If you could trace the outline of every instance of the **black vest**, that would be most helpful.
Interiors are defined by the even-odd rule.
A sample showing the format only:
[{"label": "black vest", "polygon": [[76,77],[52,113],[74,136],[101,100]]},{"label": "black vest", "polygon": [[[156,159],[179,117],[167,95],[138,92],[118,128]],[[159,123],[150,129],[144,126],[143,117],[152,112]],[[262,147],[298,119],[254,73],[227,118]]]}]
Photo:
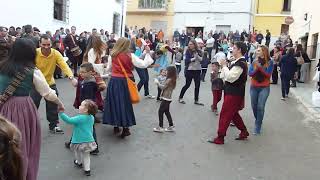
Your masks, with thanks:
[{"label": "black vest", "polygon": [[242,68],[243,70],[242,74],[240,76],[236,81],[232,83],[228,82],[225,82],[225,88],[224,90],[226,95],[244,96],[245,96],[245,89],[246,85],[247,77],[248,70],[247,63],[244,58],[241,58],[235,63],[231,65],[229,69],[231,69],[235,66],[238,66]]}]

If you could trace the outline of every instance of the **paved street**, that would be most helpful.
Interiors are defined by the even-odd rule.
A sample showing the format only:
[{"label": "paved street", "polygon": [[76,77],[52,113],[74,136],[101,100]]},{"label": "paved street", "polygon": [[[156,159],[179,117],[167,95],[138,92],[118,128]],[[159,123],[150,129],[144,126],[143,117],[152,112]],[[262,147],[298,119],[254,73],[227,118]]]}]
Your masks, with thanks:
[{"label": "paved street", "polygon": [[[267,105],[262,136],[251,136],[247,142],[241,142],[233,140],[238,134],[237,128],[230,128],[226,140],[225,145],[221,146],[210,144],[205,141],[216,134],[218,118],[210,110],[212,96],[209,81],[201,84],[200,95],[201,101],[205,103],[204,107],[193,105],[193,84],[187,92],[185,98],[187,105],[178,104],[177,100],[172,103],[171,110],[176,127],[176,133],[157,134],[152,132],[152,128],[158,124],[157,112],[159,104],[155,100],[143,99],[141,103],[135,106],[137,125],[131,129],[132,135],[124,140],[114,137],[112,127],[98,124],[97,131],[101,154],[97,156],[92,156],[91,160],[92,176],[88,178],[83,175],[81,170],[75,168],[73,164],[73,153],[64,148],[64,142],[70,138],[71,126],[61,123],[66,132],[64,135],[53,135],[48,132],[48,124],[45,118],[44,104],[40,109],[42,124],[42,148],[39,177],[40,180],[77,180],[84,179],[101,180],[105,179],[112,180],[158,180],[162,179],[171,180],[298,180],[306,179],[311,180],[318,180],[320,176],[319,166],[320,158],[320,130],[319,125],[303,114],[307,111],[292,98],[285,102],[280,100],[280,85],[272,86],[271,93]],[[68,115],[73,115],[77,112],[72,106],[75,93],[70,84],[67,80],[58,80],[57,85],[60,92],[60,97],[64,100]],[[246,107],[241,113],[251,133],[254,123],[253,116],[250,105],[249,88],[247,88]],[[182,76],[174,93],[174,98],[177,99],[184,81]],[[156,94],[155,86],[151,84],[151,93]]]}]

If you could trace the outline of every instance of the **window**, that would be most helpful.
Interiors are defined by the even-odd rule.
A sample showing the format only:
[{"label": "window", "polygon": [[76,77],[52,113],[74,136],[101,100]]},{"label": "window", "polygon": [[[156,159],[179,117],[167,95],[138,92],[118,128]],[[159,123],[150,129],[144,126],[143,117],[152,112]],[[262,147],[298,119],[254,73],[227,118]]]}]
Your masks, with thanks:
[{"label": "window", "polygon": [[311,59],[315,59],[317,54],[317,50],[318,38],[318,33],[312,35],[311,49],[310,54],[311,52],[310,56],[311,54]]},{"label": "window", "polygon": [[162,9],[166,7],[166,0],[139,0],[139,2],[138,7],[142,9]]},{"label": "window", "polygon": [[69,7],[68,9],[69,0],[54,0],[54,9],[53,13],[54,19],[62,21],[67,21],[68,19],[68,11]]},{"label": "window", "polygon": [[120,25],[120,14],[118,13],[114,13],[113,18],[113,33],[114,33],[119,35]]},{"label": "window", "polygon": [[283,10],[282,11],[286,12],[290,12],[291,10],[291,0],[283,0]]}]

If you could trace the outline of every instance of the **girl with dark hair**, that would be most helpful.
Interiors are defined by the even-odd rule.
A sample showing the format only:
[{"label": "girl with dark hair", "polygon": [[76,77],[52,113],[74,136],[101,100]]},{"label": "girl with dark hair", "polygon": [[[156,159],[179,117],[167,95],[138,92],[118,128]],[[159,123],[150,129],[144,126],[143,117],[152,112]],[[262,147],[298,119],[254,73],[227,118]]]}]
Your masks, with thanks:
[{"label": "girl with dark hair", "polygon": [[[15,41],[9,59],[0,64],[0,96],[0,114],[17,126],[21,133],[21,148],[23,160],[23,180],[36,180],[37,178],[40,154],[41,140],[41,129],[39,115],[36,107],[33,101],[29,95],[32,90],[34,89],[47,100],[51,101],[56,104],[57,104],[59,109],[64,109],[64,106],[57,96],[55,91],[50,88],[44,76],[39,69],[35,68],[36,50],[31,40],[22,38]],[[9,94],[13,94],[10,96],[6,96]]]},{"label": "girl with dark hair", "polygon": [[3,180],[23,180],[23,169],[21,152],[20,147],[21,139],[21,135],[19,131],[14,125],[4,118],[5,117],[0,116],[0,179]]},{"label": "girl with dark hair", "polygon": [[249,75],[251,78],[251,85],[250,89],[251,103],[252,108],[255,119],[255,125],[254,134],[258,136],[261,132],[261,128],[264,115],[265,107],[266,102],[270,93],[270,78],[272,73],[273,67],[273,61],[271,61],[268,48],[268,47],[263,45],[259,47],[258,46],[257,53],[256,51],[257,56],[256,60],[252,62],[249,68]]},{"label": "girl with dark hair", "polygon": [[191,39],[188,45],[188,48],[185,54],[185,71],[186,83],[184,87],[181,90],[179,98],[179,102],[185,105],[185,101],[183,99],[185,93],[190,86],[192,81],[193,79],[195,83],[194,101],[194,104],[203,106],[205,104],[200,103],[199,100],[199,95],[201,76],[201,68],[202,70],[201,63],[203,54],[201,50],[199,49],[196,41]]},{"label": "girl with dark hair", "polygon": [[270,84],[277,84],[278,82],[278,66],[281,59],[282,54],[281,51],[280,47],[276,46],[278,47],[274,47],[273,51],[273,55],[272,57],[274,68],[273,66],[272,79],[272,83]]},{"label": "girl with dark hair", "polygon": [[290,87],[290,80],[295,78],[294,77],[297,69],[297,60],[295,57],[294,52],[295,52],[294,48],[289,48],[286,55],[283,56],[279,64],[281,73],[280,78],[281,76],[281,82],[282,96],[281,100],[285,100],[286,96],[287,98],[289,93]]},{"label": "girl with dark hair", "polygon": [[[175,131],[173,122],[170,111],[170,104],[172,101],[172,93],[176,86],[176,82],[177,76],[176,68],[173,66],[168,66],[167,69],[167,78],[163,86],[159,81],[157,82],[156,83],[160,89],[162,89],[161,95],[161,99],[162,101],[158,112],[159,118],[159,127],[153,128],[154,132],[159,132],[161,133],[165,131],[169,132],[173,132]],[[165,114],[167,118],[169,123],[169,127],[164,129],[163,126],[163,115]]]}]

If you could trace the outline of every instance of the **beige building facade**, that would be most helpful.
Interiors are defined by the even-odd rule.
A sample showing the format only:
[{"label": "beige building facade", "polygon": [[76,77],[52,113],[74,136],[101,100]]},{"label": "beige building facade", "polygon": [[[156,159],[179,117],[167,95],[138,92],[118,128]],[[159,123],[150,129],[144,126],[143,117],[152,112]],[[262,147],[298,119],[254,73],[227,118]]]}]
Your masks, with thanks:
[{"label": "beige building facade", "polygon": [[148,30],[151,29],[158,31],[162,29],[166,38],[171,37],[173,34],[174,4],[174,0],[127,0],[127,8],[126,23],[128,27],[133,27],[137,26],[140,29],[144,27]]},{"label": "beige building facade", "polygon": [[320,43],[318,38],[320,31],[320,24],[318,20],[320,19],[320,12],[317,5],[320,2],[317,0],[305,0],[303,1],[297,0],[292,1],[292,16],[294,19],[294,23],[290,25],[290,34],[293,41],[297,41],[302,44],[311,59],[313,60],[311,66],[311,77],[313,77],[315,71],[313,70],[317,64],[320,57]]}]

